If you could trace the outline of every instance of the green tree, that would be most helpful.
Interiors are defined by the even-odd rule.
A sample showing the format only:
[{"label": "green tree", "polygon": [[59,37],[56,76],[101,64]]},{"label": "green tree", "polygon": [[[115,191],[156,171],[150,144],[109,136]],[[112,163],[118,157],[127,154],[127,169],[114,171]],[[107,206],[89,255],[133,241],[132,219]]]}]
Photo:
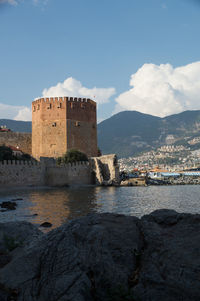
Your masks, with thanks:
[{"label": "green tree", "polygon": [[0,161],[7,160],[13,160],[14,158],[12,149],[4,145],[0,146]]},{"label": "green tree", "polygon": [[71,163],[79,161],[88,161],[88,159],[87,155],[75,149],[72,149],[68,151],[61,157],[58,157],[57,159],[57,163],[59,164],[63,163],[67,164],[65,163]]}]

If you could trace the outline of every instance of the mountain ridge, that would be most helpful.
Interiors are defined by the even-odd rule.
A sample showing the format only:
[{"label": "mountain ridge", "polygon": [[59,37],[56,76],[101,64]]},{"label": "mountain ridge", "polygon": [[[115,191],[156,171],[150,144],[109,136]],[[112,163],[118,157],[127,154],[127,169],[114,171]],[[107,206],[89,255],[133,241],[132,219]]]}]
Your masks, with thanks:
[{"label": "mountain ridge", "polygon": [[[120,112],[99,123],[97,127],[98,131],[98,145],[103,154],[115,153],[120,157],[127,157],[137,155],[141,153],[155,149],[166,144],[189,145],[188,142],[195,137],[200,137],[200,110],[190,110],[164,117],[160,117],[142,113],[137,111],[126,111]],[[31,121],[18,121],[7,119],[0,119],[0,125],[5,125],[13,131],[20,132],[31,132]],[[196,150],[198,145],[196,145]]]},{"label": "mountain ridge", "polygon": [[142,113],[135,111],[124,111],[117,114],[102,122],[98,126],[98,143],[104,154],[113,152],[118,154],[119,157],[124,157],[133,156],[142,152],[154,149],[166,144],[180,143],[187,144],[190,139],[199,135],[200,137],[200,110],[196,110],[192,111],[186,111],[164,117],[160,117]]}]

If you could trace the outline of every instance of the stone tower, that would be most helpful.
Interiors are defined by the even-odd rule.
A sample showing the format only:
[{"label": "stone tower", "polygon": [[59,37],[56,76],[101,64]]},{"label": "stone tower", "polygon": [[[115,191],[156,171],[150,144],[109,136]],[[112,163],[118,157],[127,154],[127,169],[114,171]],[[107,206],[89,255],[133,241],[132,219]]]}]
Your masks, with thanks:
[{"label": "stone tower", "polygon": [[76,149],[82,151],[90,157],[93,156],[97,156],[97,136],[96,113],[96,103],[90,99],[83,98],[63,97],[52,97],[50,98],[41,98],[32,102],[32,156],[38,159],[42,156],[45,157],[58,157],[63,155],[68,149]]}]

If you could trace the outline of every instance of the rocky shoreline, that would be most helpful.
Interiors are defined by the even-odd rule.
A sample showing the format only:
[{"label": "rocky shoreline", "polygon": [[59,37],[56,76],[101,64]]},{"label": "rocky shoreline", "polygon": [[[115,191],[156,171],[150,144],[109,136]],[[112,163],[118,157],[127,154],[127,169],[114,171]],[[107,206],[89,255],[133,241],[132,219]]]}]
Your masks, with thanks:
[{"label": "rocky shoreline", "polygon": [[122,181],[121,182],[120,186],[140,186],[159,185],[200,185],[200,177],[190,177],[186,176],[188,177],[181,177],[173,178],[173,177],[166,179],[153,179],[147,178],[141,177],[143,178],[137,178],[129,179]]},{"label": "rocky shoreline", "polygon": [[74,220],[48,233],[44,234],[29,222],[0,223],[0,301],[10,300],[23,301],[113,301],[127,300],[144,301],[150,300],[155,301],[200,300],[200,214],[181,214],[171,210],[158,210],[148,215],[144,216],[140,219],[135,217],[113,214],[94,214]]}]

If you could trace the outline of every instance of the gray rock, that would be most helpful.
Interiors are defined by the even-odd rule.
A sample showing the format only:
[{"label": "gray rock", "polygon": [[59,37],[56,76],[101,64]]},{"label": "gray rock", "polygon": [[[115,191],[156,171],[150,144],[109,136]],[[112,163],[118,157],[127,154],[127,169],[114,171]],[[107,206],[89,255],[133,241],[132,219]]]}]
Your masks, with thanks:
[{"label": "gray rock", "polygon": [[135,286],[133,290],[134,295],[138,296],[143,300],[163,301],[192,300],[200,300],[200,225],[200,215],[183,214],[179,214],[171,210],[157,210],[148,216],[144,216],[141,220],[141,231],[143,234],[145,246],[143,254],[142,254],[138,285]]},{"label": "gray rock", "polygon": [[[40,237],[43,238],[43,233],[37,229],[37,227],[27,222],[9,222],[7,223],[0,223],[0,269],[4,267],[10,263],[13,259],[18,257],[22,252],[24,248],[30,248],[36,239],[38,243]],[[11,289],[5,284],[0,283],[0,301],[17,300],[18,293],[18,289]],[[17,274],[16,273],[14,277],[17,278]]]},{"label": "gray rock", "polygon": [[111,214],[95,214],[80,218],[51,231],[46,235],[36,235],[36,239],[28,243],[16,253],[13,259],[0,270],[0,298],[5,295],[7,299],[14,293],[14,300],[21,301],[93,301],[128,300],[157,301],[200,300],[200,215],[180,214],[170,210],[158,210],[140,220],[134,217]]},{"label": "gray rock", "polygon": [[27,245],[28,244],[33,243],[33,241],[43,235],[41,231],[37,229],[37,227],[27,222],[23,221],[24,222],[14,222],[0,223],[0,251],[2,247],[3,248],[10,252],[11,251],[18,247],[23,247]]}]

